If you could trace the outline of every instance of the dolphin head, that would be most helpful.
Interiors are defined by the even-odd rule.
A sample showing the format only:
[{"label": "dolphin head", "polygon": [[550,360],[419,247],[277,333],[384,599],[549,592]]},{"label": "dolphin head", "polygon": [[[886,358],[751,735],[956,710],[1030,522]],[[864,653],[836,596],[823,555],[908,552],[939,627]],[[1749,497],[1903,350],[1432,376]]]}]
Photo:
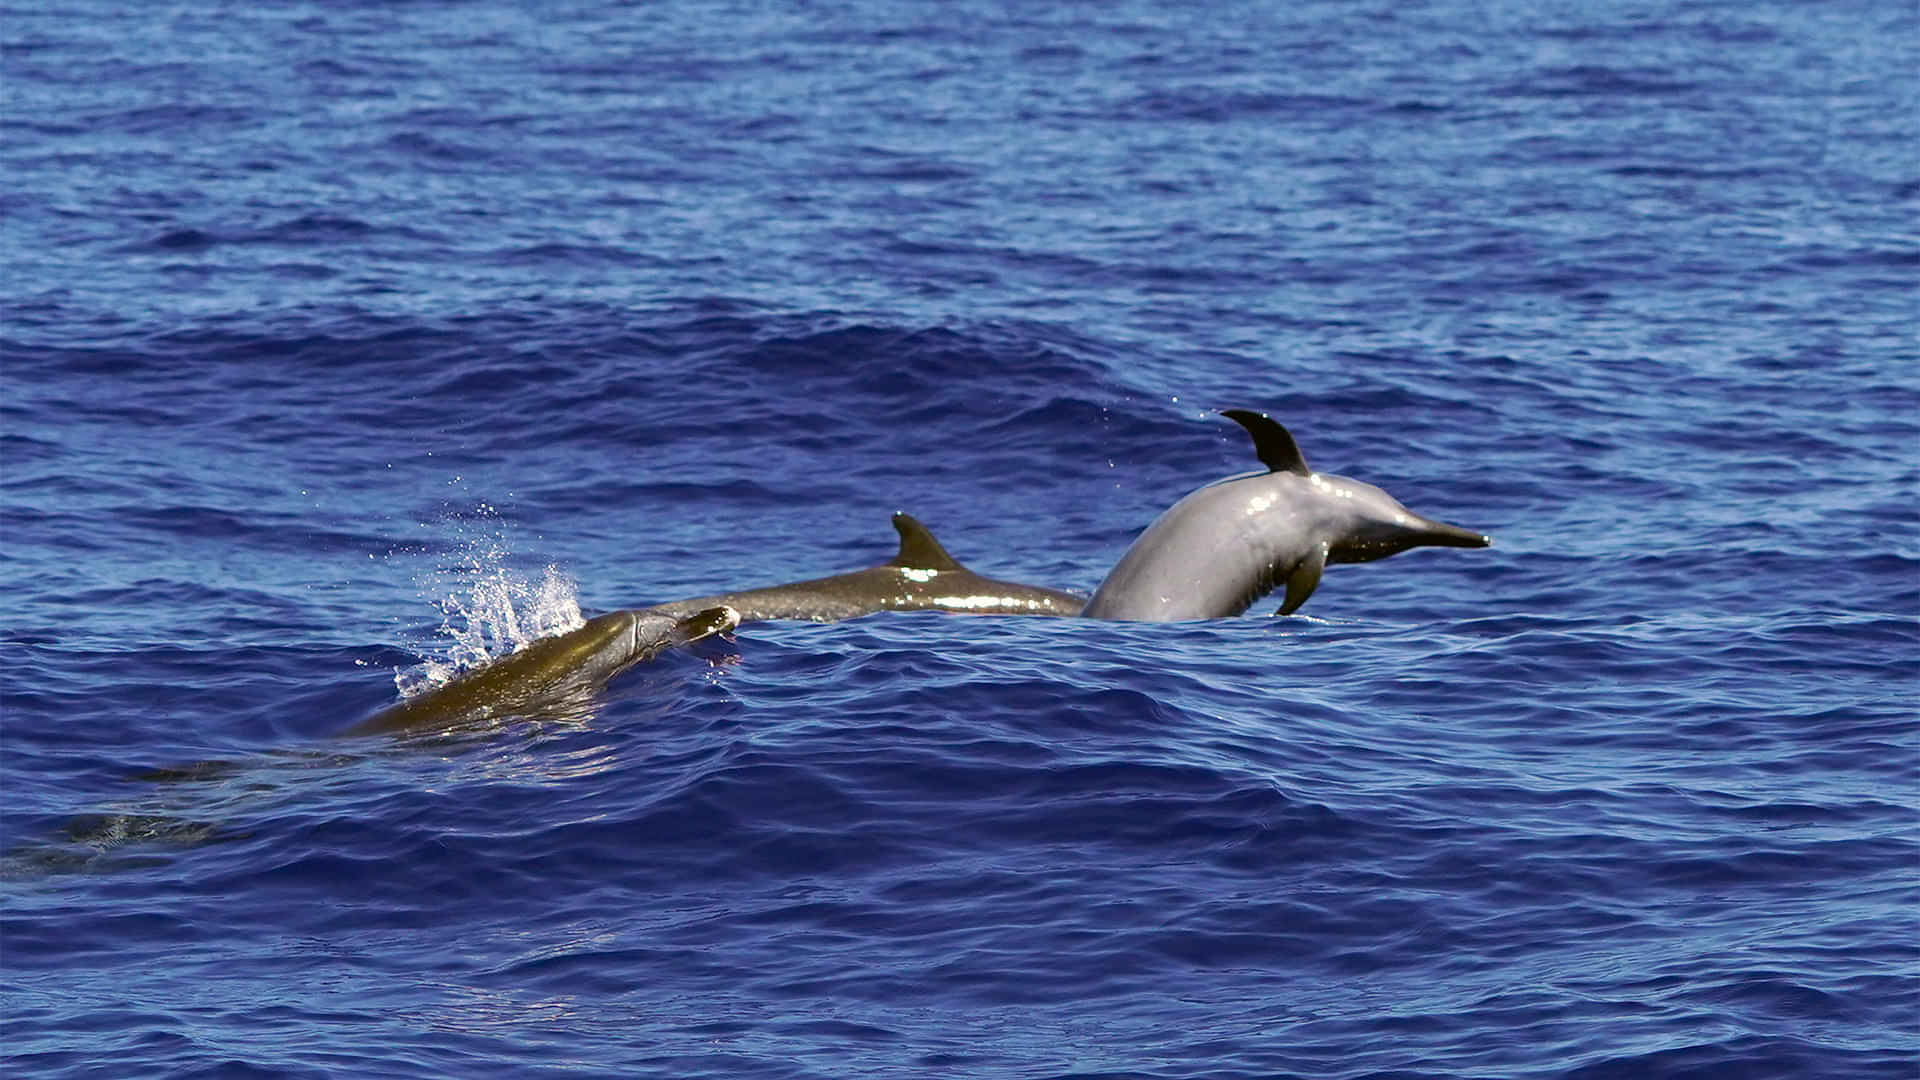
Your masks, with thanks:
[{"label": "dolphin head", "polygon": [[1331,563],[1356,563],[1378,560],[1418,546],[1485,548],[1493,542],[1488,536],[1419,515],[1379,488],[1363,482],[1329,474],[1314,474],[1308,482],[1325,498],[1330,509],[1326,562]]}]

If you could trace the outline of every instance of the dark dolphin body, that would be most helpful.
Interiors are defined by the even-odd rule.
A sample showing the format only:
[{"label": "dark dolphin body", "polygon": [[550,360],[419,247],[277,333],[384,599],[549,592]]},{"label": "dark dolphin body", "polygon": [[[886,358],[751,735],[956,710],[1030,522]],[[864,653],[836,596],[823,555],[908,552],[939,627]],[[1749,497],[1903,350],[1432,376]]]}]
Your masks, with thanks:
[{"label": "dark dolphin body", "polygon": [[[572,631],[532,642],[519,650],[464,673],[444,685],[399,701],[348,730],[345,735],[437,735],[511,718],[559,718],[583,715],[609,678],[670,648],[733,629],[739,618],[732,610],[717,606],[677,618],[626,610],[599,616]],[[194,805],[191,789],[196,782],[220,782],[244,771],[250,778],[249,790],[267,794],[314,768],[358,761],[358,751],[285,751],[242,761],[211,761],[138,773],[132,779],[167,784],[168,795],[154,795],[149,807],[78,816],[50,843],[32,843],[0,855],[0,879],[99,867],[102,855],[134,846],[190,847],[228,838],[224,825],[180,812]]]},{"label": "dark dolphin body", "polygon": [[1258,457],[1270,470],[1227,478],[1192,492],[1164,513],[1137,538],[1085,606],[1084,616],[1106,619],[1164,621],[1234,616],[1281,585],[1287,589],[1278,614],[1296,611],[1314,591],[1326,564],[1373,561],[1417,546],[1486,547],[1492,542],[1487,536],[1415,514],[1379,488],[1347,478],[1311,472],[1287,429],[1263,414],[1231,409],[1223,414],[1244,426],[1253,437]]},{"label": "dark dolphin body", "polygon": [[779,619],[834,621],[886,610],[939,610],[959,613],[1076,615],[1085,601],[1084,596],[982,577],[956,562],[921,523],[902,512],[892,519],[901,539],[897,557],[878,567],[817,579],[600,615],[574,631],[534,642],[516,652],[464,673],[445,685],[398,702],[350,729],[348,734],[439,731],[508,716],[565,712],[588,699],[616,673],[670,648],[735,628],[740,622]]},{"label": "dark dolphin body", "polygon": [[573,631],[537,640],[510,654],[470,670],[439,687],[405,699],[348,730],[352,735],[420,731],[441,731],[501,717],[544,714],[588,698],[616,674],[667,649],[730,630],[739,623],[739,614],[721,605],[708,605],[679,617],[626,609],[598,616]]},{"label": "dark dolphin body", "polygon": [[783,619],[831,622],[883,611],[937,610],[953,613],[1069,616],[1079,614],[1087,599],[1082,595],[991,579],[975,573],[950,556],[924,525],[906,513],[896,513],[892,520],[900,536],[899,552],[891,561],[871,568],[812,580],[665,603],[642,609],[648,613],[681,616],[706,608],[723,605],[737,611],[742,622]]}]

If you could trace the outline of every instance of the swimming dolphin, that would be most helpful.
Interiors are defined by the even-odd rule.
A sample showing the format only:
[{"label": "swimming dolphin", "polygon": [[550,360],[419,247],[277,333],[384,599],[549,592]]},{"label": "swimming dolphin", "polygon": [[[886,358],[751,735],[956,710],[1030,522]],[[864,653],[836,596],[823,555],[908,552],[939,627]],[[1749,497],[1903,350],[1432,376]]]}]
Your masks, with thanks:
[{"label": "swimming dolphin", "polygon": [[1120,620],[1163,621],[1236,616],[1283,583],[1287,592],[1277,614],[1295,612],[1312,594],[1327,563],[1365,562],[1383,558],[1416,546],[1487,547],[1490,537],[1414,514],[1379,488],[1351,479],[1310,471],[1288,430],[1262,413],[1229,409],[1222,414],[1244,426],[1253,438],[1258,458],[1270,470],[1226,478],[1192,492],[1160,516],[1134,542],[1098,588],[1081,613],[1089,617]]},{"label": "swimming dolphin", "polygon": [[535,641],[518,650],[463,673],[439,688],[419,693],[383,710],[350,729],[346,734],[359,735],[454,728],[501,717],[565,711],[602,687],[612,676],[665,650],[733,629],[741,621],[738,612],[724,606],[711,605],[679,617],[629,610],[616,611],[596,617],[573,631]]},{"label": "swimming dolphin", "polygon": [[[739,616],[725,607],[712,607],[678,619],[624,609],[597,617],[572,631],[540,640],[380,711],[342,734],[350,735],[441,733],[510,717],[561,717],[578,714],[611,677],[672,647],[733,629]],[[176,795],[152,808],[79,815],[53,840],[0,854],[0,881],[23,875],[98,868],[97,858],[128,845],[196,846],[225,838],[223,825],[170,811],[184,796]],[[243,760],[206,761],[182,767],[147,770],[130,779],[176,784],[225,780],[246,770],[251,791],[274,791],[288,770],[303,774],[320,765],[352,763],[360,754],[296,749]]]},{"label": "swimming dolphin", "polygon": [[645,608],[643,612],[679,616],[720,604],[736,610],[741,621],[784,619],[830,622],[887,610],[938,610],[952,613],[1072,616],[1079,613],[1087,598],[1082,595],[992,579],[976,574],[949,555],[923,524],[906,513],[894,513],[892,521],[901,538],[898,553],[891,561],[874,567],[828,577],[713,596],[676,601]]}]

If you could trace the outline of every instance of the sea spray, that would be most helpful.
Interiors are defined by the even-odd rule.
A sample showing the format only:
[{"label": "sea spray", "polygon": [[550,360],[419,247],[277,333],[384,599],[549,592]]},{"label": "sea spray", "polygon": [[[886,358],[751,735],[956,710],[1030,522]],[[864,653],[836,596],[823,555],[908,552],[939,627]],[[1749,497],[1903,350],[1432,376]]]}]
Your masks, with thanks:
[{"label": "sea spray", "polygon": [[463,672],[524,647],[532,641],[573,630],[583,624],[576,583],[551,564],[544,567],[537,580],[510,565],[511,549],[494,507],[482,502],[473,514],[450,517],[449,522],[463,537],[456,558],[424,576],[421,593],[443,612],[437,633],[445,644],[441,655],[428,655],[422,664],[395,670],[395,685],[403,698],[438,687]]}]

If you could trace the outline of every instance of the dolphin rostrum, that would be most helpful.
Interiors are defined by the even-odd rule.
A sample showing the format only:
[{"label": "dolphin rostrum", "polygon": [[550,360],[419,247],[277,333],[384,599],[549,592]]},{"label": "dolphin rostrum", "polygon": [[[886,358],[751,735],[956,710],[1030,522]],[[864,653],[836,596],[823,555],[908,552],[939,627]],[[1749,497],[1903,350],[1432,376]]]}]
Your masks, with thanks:
[{"label": "dolphin rostrum", "polygon": [[647,613],[681,616],[720,604],[736,610],[742,622],[785,619],[831,622],[881,611],[938,610],[952,613],[1072,616],[1079,613],[1087,598],[1082,595],[992,579],[975,573],[951,557],[923,524],[906,513],[894,513],[892,521],[901,538],[897,555],[887,563],[853,572],[799,582],[666,603],[642,609]]},{"label": "dolphin rostrum", "polygon": [[1282,584],[1286,594],[1277,614],[1295,612],[1314,591],[1326,564],[1373,561],[1418,546],[1487,547],[1490,537],[1414,514],[1381,489],[1349,478],[1311,472],[1287,429],[1264,414],[1229,409],[1222,414],[1242,425],[1252,435],[1258,458],[1270,470],[1226,478],[1192,492],[1166,511],[1140,535],[1110,572],[1081,613],[1088,617],[1163,622],[1237,615]]},{"label": "dolphin rostrum", "polygon": [[678,617],[624,609],[595,617],[573,631],[534,641],[514,652],[463,673],[441,686],[415,695],[377,713],[348,731],[349,735],[445,730],[503,717],[564,713],[596,692],[614,675],[663,651],[733,629],[741,619],[738,613],[722,605],[710,605]]}]

